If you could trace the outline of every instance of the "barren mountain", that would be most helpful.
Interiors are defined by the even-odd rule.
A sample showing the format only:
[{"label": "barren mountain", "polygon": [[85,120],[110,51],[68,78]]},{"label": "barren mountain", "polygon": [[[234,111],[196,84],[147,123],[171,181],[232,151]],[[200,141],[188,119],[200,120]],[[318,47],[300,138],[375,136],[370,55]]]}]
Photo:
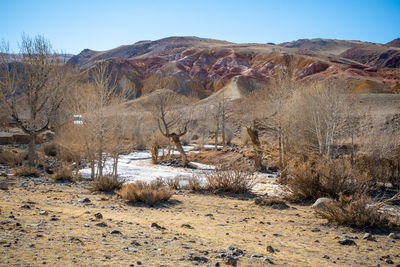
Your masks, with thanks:
[{"label": "barren mountain", "polygon": [[171,37],[154,41],[141,41],[131,45],[126,45],[105,51],[95,51],[86,49],[70,59],[69,64],[74,64],[84,69],[89,68],[98,60],[109,60],[120,77],[121,84],[130,87],[134,92],[136,97],[154,92],[161,87],[173,90],[186,95],[198,95],[201,99],[221,90],[226,91],[226,96],[235,98],[244,93],[267,86],[270,79],[278,69],[285,68],[295,59],[297,80],[325,80],[334,78],[344,82],[355,92],[393,92],[398,90],[400,82],[399,57],[400,49],[366,42],[324,39],[304,39],[279,45],[263,44],[240,44],[223,41],[193,37]]}]

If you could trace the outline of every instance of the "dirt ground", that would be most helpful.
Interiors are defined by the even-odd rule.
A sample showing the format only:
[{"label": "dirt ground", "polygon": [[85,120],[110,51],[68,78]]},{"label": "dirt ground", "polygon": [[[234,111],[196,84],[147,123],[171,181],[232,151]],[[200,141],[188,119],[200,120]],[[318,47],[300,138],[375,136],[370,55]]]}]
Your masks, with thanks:
[{"label": "dirt ground", "polygon": [[[66,183],[56,183],[46,178],[0,178],[8,184],[8,190],[0,190],[0,266],[38,266],[46,264],[50,266],[191,266],[195,265],[214,266],[226,266],[228,255],[237,254],[237,266],[266,266],[272,264],[280,266],[385,266],[392,262],[400,267],[400,240],[388,238],[388,233],[374,233],[375,241],[364,240],[363,235],[368,231],[358,231],[348,228],[328,225],[325,220],[316,217],[310,206],[289,204],[290,208],[281,210],[255,205],[254,200],[198,194],[182,191],[177,192],[168,203],[151,207],[144,205],[128,205],[115,195],[98,194],[87,191],[88,182]],[[345,235],[355,241],[356,245],[342,245],[337,242],[340,235]],[[77,201],[85,197],[89,198],[90,203],[82,203]],[[96,218],[95,213],[101,213],[103,218]]]}]

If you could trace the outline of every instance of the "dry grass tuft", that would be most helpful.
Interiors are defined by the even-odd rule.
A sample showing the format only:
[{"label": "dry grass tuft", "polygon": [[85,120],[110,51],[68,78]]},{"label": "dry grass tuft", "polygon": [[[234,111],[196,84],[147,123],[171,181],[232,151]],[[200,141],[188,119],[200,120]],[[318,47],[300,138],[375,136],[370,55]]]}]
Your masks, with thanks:
[{"label": "dry grass tuft", "polygon": [[111,175],[105,175],[95,179],[91,184],[89,190],[92,191],[110,192],[115,190],[119,190],[122,186],[125,181]]},{"label": "dry grass tuft", "polygon": [[325,218],[330,222],[335,222],[341,225],[356,227],[388,227],[393,226],[390,220],[390,217],[388,213],[380,210],[381,206],[380,203],[376,203],[368,196],[363,195],[358,197],[353,196],[347,197],[341,195],[337,201],[334,200],[327,202],[327,204],[316,210],[316,213]]},{"label": "dry grass tuft", "polygon": [[73,179],[73,174],[72,167],[63,165],[56,169],[55,169],[54,173],[51,177],[53,180],[58,181],[72,181]]},{"label": "dry grass tuft", "polygon": [[290,208],[286,203],[284,200],[277,198],[256,198],[255,200],[255,204],[262,206],[267,206],[271,207],[275,209],[286,209]]},{"label": "dry grass tuft", "polygon": [[15,170],[14,173],[16,176],[33,177],[39,177],[41,173],[41,171],[35,167],[26,165],[27,166],[24,166]]},{"label": "dry grass tuft", "polygon": [[173,178],[169,178],[165,180],[165,184],[170,188],[176,190],[180,190],[181,188],[180,182],[180,178],[179,177],[175,177]]},{"label": "dry grass tuft", "polygon": [[194,191],[204,191],[204,187],[203,187],[201,182],[199,178],[195,176],[194,176],[188,180],[188,189]]},{"label": "dry grass tuft", "polygon": [[137,181],[134,183],[124,185],[118,193],[123,199],[131,203],[139,203],[154,204],[160,202],[168,201],[174,193],[168,186],[162,185],[156,181],[148,183],[141,181]]},{"label": "dry grass tuft", "polygon": [[254,172],[252,171],[246,170],[234,164],[229,167],[219,167],[210,173],[205,174],[206,181],[205,190],[210,191],[214,193],[233,193],[235,194],[250,193],[256,181],[255,180]]},{"label": "dry grass tuft", "polygon": [[301,162],[289,168],[289,176],[286,182],[292,199],[301,201],[310,200],[314,200],[320,197],[330,197],[336,199],[342,194],[347,195],[351,195],[367,191],[369,187],[369,176],[351,167],[349,161],[342,159],[327,161],[317,160]]},{"label": "dry grass tuft", "polygon": [[4,147],[0,147],[0,164],[10,166],[12,167],[17,165],[21,165],[23,161],[27,154],[26,151],[19,150],[19,149]]}]

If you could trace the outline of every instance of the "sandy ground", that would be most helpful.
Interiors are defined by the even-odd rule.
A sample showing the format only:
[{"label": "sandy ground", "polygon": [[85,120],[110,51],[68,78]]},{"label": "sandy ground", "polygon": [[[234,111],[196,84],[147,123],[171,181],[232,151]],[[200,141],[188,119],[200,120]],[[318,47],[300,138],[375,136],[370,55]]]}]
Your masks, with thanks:
[{"label": "sandy ground", "polygon": [[[238,256],[238,266],[267,266],[272,262],[278,266],[379,266],[385,266],[388,258],[396,264],[400,264],[400,241],[389,238],[388,233],[374,234],[376,241],[362,240],[365,231],[356,231],[349,228],[327,225],[325,220],[317,218],[310,207],[290,204],[290,209],[280,210],[255,205],[253,200],[208,195],[194,194],[186,191],[178,192],[174,195],[169,203],[152,207],[144,205],[128,205],[116,196],[92,193],[87,190],[88,182],[68,183],[56,183],[46,178],[0,178],[7,181],[9,190],[0,190],[0,266],[38,266],[46,264],[50,266],[191,266],[195,265],[214,266],[218,263],[225,266],[223,254],[235,252]],[[357,243],[352,246],[339,245],[337,236],[348,235]],[[90,198],[91,203],[81,203],[77,200],[84,197]],[[102,213],[103,219],[94,218],[95,213]],[[153,222],[166,229],[150,227]],[[104,227],[95,225],[102,222],[106,223]],[[112,234],[113,229],[121,232]]]}]

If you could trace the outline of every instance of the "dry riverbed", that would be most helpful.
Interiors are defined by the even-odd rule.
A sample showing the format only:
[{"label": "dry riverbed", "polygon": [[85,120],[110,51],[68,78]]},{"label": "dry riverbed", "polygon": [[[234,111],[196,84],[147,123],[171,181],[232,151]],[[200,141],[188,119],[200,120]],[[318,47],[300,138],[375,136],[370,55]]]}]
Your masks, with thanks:
[{"label": "dry riverbed", "polygon": [[[369,266],[388,265],[389,263],[400,264],[400,240],[389,238],[387,232],[373,233],[373,241],[362,239],[366,231],[356,231],[350,228],[327,225],[325,220],[316,218],[310,206],[302,206],[289,203],[290,208],[281,210],[255,205],[253,200],[197,194],[181,191],[174,195],[169,203],[152,207],[144,205],[128,205],[115,195],[89,193],[87,182],[67,183],[56,183],[46,178],[0,178],[8,184],[8,190],[0,190],[0,266],[37,266],[46,264],[52,266],[189,266],[197,265],[212,266],[234,264],[236,260],[238,266],[266,266],[272,264],[279,266]],[[345,236],[356,243],[352,245],[340,245],[338,236]]]}]

